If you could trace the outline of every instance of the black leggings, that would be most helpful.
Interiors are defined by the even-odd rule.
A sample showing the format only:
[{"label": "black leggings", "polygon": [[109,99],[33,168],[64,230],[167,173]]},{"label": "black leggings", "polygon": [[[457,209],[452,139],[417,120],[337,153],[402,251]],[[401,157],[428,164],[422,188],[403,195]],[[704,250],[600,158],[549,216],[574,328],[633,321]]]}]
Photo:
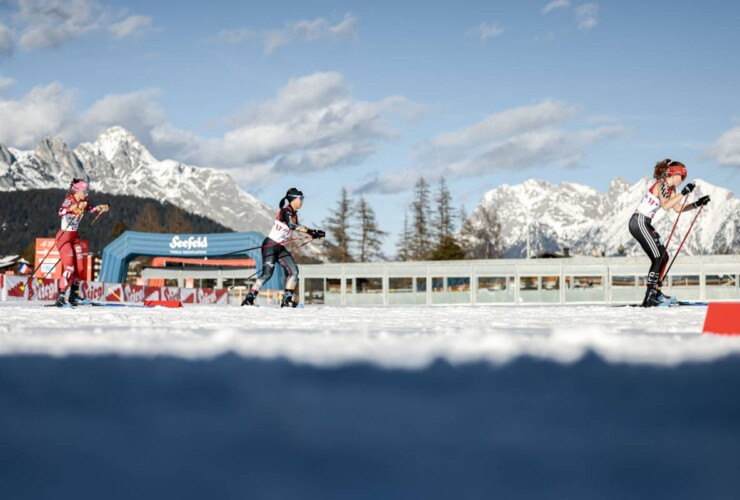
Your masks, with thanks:
[{"label": "black leggings", "polygon": [[640,213],[634,213],[629,222],[629,230],[632,235],[640,244],[651,260],[651,265],[648,276],[648,285],[654,285],[659,284],[661,275],[668,261],[668,255],[659,235],[651,223],[651,219]]},{"label": "black leggings", "polygon": [[261,275],[256,281],[254,289],[259,290],[263,284],[271,278],[275,268],[275,264],[279,262],[286,272],[286,278],[285,289],[294,290],[298,279],[298,268],[290,252],[281,244],[279,244],[269,238],[265,238],[262,244],[262,253],[263,265]]}]

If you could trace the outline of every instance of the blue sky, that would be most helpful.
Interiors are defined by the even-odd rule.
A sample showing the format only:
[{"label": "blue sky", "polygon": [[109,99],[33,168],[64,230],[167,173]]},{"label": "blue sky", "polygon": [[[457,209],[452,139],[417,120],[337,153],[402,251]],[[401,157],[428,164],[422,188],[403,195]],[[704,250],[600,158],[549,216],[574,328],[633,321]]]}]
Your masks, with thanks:
[{"label": "blue sky", "polygon": [[375,208],[382,228],[390,231],[389,253],[401,228],[412,184],[421,174],[433,185],[440,176],[447,178],[456,204],[472,209],[489,189],[535,177],[552,182],[577,181],[605,191],[612,177],[619,175],[631,182],[649,174],[655,161],[668,157],[686,162],[690,174],[740,193],[740,55],[740,5],[734,2],[642,1],[393,1],[175,2],[80,0],[0,0],[0,143],[30,150],[43,136],[59,135],[72,145],[93,139],[109,125],[122,125],[135,133],[156,157],[227,170],[244,189],[274,205],[288,187],[299,187],[308,195],[302,218],[320,225],[342,188],[364,193]]}]

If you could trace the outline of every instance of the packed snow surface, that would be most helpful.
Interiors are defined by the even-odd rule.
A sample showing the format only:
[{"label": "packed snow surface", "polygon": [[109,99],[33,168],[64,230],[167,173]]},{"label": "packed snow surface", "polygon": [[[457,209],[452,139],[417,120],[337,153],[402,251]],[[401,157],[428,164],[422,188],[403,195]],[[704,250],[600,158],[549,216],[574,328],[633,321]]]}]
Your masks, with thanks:
[{"label": "packed snow surface", "polygon": [[740,352],[740,337],[701,335],[706,307],[644,308],[596,306],[468,307],[311,307],[296,309],[195,306],[178,309],[131,307],[88,307],[69,309],[2,303],[0,307],[0,355],[31,354],[57,356],[80,355],[171,356],[189,359],[209,358],[231,352],[247,358],[284,358],[296,363],[317,366],[334,366],[365,362],[384,368],[420,369],[439,359],[455,364],[485,361],[497,365],[525,356],[572,364],[591,351],[609,362],[670,366],[688,362],[707,362]]}]

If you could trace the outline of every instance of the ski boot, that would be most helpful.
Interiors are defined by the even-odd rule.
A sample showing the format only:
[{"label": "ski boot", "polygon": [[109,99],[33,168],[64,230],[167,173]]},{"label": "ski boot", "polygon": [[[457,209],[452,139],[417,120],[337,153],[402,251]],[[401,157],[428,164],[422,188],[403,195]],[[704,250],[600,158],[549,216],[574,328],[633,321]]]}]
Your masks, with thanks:
[{"label": "ski boot", "polygon": [[298,305],[298,303],[294,301],[294,294],[292,290],[285,290],[281,303],[281,307],[289,307],[296,308]]},{"label": "ski boot", "polygon": [[67,302],[64,291],[60,291],[54,304],[54,306],[64,308],[69,308],[73,306],[68,302]]},{"label": "ski boot", "polygon": [[244,299],[241,304],[241,306],[254,306],[255,304],[255,300],[257,296],[258,292],[253,289],[250,288],[249,292],[246,295]]},{"label": "ski boot", "polygon": [[92,301],[86,298],[84,298],[79,295],[79,285],[75,284],[70,287],[70,294],[69,303],[73,306],[88,305],[92,304]]},{"label": "ski boot", "polygon": [[657,287],[652,286],[647,289],[646,295],[642,304],[643,307],[670,307],[673,303],[668,299],[661,293]]},{"label": "ski boot", "polygon": [[657,289],[658,295],[662,297],[663,300],[668,302],[672,305],[676,305],[679,301],[675,298],[670,296],[665,295],[662,291],[662,282],[658,282]]}]

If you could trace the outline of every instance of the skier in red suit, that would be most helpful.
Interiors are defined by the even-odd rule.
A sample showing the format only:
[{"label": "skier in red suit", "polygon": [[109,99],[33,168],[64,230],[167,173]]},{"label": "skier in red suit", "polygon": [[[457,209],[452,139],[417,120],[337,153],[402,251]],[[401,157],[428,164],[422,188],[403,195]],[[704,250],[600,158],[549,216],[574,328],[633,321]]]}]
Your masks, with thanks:
[{"label": "skier in red suit", "polygon": [[[56,236],[56,245],[59,251],[63,268],[59,291],[55,305],[59,307],[67,307],[71,305],[78,305],[84,301],[79,296],[79,271],[82,267],[84,256],[79,238],[78,227],[86,212],[98,213],[108,211],[109,205],[99,205],[91,207],[87,199],[89,188],[87,181],[74,179],[70,191],[59,209],[58,214],[62,219],[61,227]],[[71,285],[69,302],[65,299],[67,290]]]}]

